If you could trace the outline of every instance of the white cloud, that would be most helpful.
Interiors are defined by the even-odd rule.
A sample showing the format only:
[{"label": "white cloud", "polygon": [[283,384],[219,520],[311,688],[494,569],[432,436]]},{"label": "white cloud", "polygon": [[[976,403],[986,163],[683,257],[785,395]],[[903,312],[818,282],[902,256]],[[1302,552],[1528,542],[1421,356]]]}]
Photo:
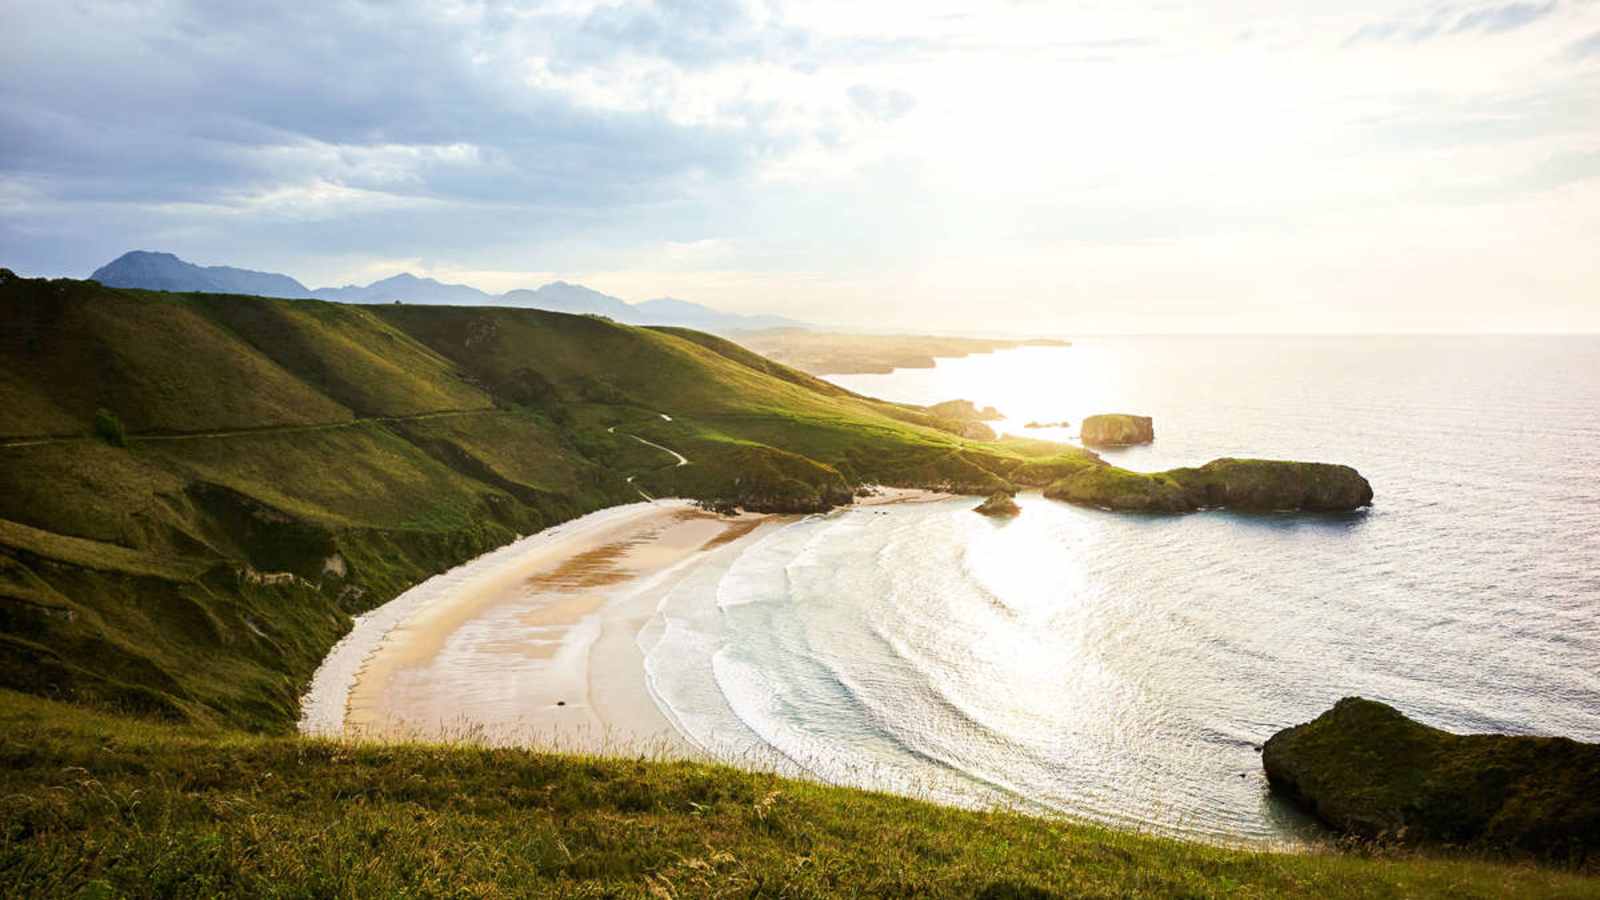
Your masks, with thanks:
[{"label": "white cloud", "polygon": [[981,301],[987,320],[1040,329],[1341,328],[1457,327],[1462,310],[1518,309],[1548,326],[1600,328],[1591,266],[1576,258],[1597,235],[1587,205],[1600,172],[1598,3],[1217,3],[1202,7],[1123,3],[909,4],[726,2],[411,3],[270,10],[253,4],[87,3],[66,8],[36,0],[9,11],[16,50],[0,66],[0,248],[18,268],[81,274],[124,248],[175,240],[171,250],[334,280],[405,260],[418,273],[500,289],[558,276],[637,299],[664,294],[815,319],[955,327]]}]

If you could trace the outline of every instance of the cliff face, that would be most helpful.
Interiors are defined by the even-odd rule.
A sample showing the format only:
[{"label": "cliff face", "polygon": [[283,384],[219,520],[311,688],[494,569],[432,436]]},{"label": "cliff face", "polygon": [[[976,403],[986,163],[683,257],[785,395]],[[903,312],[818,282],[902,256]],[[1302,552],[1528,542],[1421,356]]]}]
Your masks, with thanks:
[{"label": "cliff face", "polygon": [[1154,439],[1152,418],[1125,414],[1102,414],[1088,417],[1082,422],[1081,439],[1086,445],[1101,446],[1113,446],[1151,443]]},{"label": "cliff face", "polygon": [[1263,746],[1263,765],[1271,784],[1335,830],[1364,839],[1410,844],[1441,844],[1520,852],[1581,864],[1600,853],[1600,746],[1559,738],[1494,735],[1457,735],[1417,723],[1386,704],[1347,697],[1313,721],[1278,732]]}]

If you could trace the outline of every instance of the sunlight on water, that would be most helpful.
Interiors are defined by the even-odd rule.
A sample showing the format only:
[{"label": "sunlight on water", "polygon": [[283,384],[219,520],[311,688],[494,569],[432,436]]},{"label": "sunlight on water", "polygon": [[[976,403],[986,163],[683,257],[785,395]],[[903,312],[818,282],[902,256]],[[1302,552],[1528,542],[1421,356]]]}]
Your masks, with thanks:
[{"label": "sunlight on water", "polygon": [[721,757],[757,761],[835,781],[972,803],[1013,803],[1220,839],[1290,841],[1315,830],[1267,791],[1256,748],[1278,729],[1313,717],[1349,693],[1392,702],[1419,719],[1448,728],[1600,737],[1600,485],[1592,475],[1600,466],[1600,341],[1534,339],[1111,339],[942,362],[937,369],[833,379],[851,388],[917,404],[962,397],[1007,412],[1006,426],[1119,410],[1155,416],[1156,444],[1105,454],[1120,464],[1151,469],[1237,454],[1353,463],[1373,481],[1378,500],[1370,512],[1349,516],[1121,515],[1073,507],[1024,493],[1020,517],[1000,522],[972,514],[973,499],[834,513],[786,524],[700,574],[664,602],[643,643],[658,702],[693,741]]}]

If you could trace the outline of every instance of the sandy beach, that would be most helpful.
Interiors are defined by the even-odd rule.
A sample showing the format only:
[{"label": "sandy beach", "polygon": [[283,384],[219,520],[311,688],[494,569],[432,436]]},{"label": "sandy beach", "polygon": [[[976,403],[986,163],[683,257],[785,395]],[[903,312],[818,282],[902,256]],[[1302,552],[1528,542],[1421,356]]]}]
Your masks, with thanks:
[{"label": "sandy beach", "polygon": [[[386,605],[359,618],[354,629],[324,661],[305,700],[302,730],[316,734],[419,739],[467,739],[570,750],[693,756],[697,751],[673,727],[652,697],[638,638],[663,596],[698,567],[732,559],[746,543],[794,518],[754,514],[726,517],[703,511],[684,500],[658,500],[599,511],[518,541],[419,584]],[[941,499],[944,495],[904,489],[881,489],[856,505],[871,506]]]}]

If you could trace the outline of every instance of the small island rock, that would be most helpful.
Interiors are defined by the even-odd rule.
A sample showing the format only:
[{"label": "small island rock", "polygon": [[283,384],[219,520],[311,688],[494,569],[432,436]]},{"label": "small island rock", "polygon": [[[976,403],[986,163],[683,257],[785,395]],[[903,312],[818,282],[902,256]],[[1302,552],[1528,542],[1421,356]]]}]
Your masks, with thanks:
[{"label": "small island rock", "polygon": [[984,502],[974,509],[975,512],[991,517],[1014,516],[1022,511],[1010,494],[1004,491],[995,491]]},{"label": "small island rock", "polygon": [[1139,473],[1108,465],[1086,466],[1046,487],[1044,494],[1048,498],[1117,510],[1148,512],[1186,512],[1209,507],[1256,512],[1286,511],[1347,512],[1371,505],[1373,493],[1370,483],[1352,467],[1332,464],[1225,458],[1194,468],[1182,468],[1153,473]]},{"label": "small island rock", "polygon": [[1154,439],[1152,418],[1127,414],[1101,414],[1088,417],[1082,423],[1081,438],[1084,444],[1096,446],[1120,446],[1151,443]]}]

